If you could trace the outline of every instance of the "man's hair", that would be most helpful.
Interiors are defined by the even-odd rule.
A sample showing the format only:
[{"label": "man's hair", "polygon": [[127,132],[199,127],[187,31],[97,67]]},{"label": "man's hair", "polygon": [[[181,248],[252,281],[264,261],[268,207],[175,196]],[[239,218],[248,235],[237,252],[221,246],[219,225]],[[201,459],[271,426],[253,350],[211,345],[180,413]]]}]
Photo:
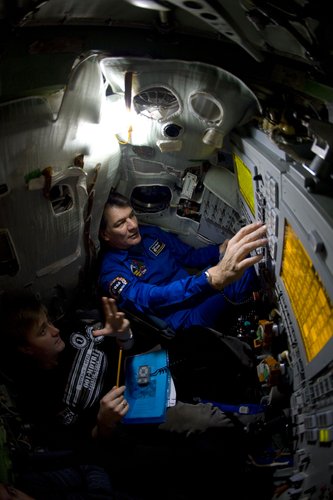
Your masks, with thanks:
[{"label": "man's hair", "polygon": [[130,201],[127,197],[116,191],[112,191],[109,195],[109,196],[104,206],[103,212],[100,224],[99,233],[101,239],[101,232],[105,230],[107,225],[107,221],[105,215],[106,210],[107,208],[118,207],[131,207],[131,205]]},{"label": "man's hair", "polygon": [[1,339],[7,347],[15,350],[17,347],[25,344],[27,333],[38,324],[38,321],[42,312],[48,313],[47,312],[46,308],[36,296],[29,292],[19,292],[13,291],[4,294],[1,301]]}]

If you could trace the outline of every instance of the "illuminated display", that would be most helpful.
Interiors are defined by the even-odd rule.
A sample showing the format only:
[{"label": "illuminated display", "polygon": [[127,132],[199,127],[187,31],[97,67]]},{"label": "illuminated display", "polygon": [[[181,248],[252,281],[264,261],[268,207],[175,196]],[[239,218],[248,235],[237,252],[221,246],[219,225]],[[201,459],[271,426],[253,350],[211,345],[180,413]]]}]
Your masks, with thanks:
[{"label": "illuminated display", "polygon": [[290,226],[286,224],[285,228],[283,254],[282,261],[281,276],[289,296],[294,313],[300,329],[307,357],[308,362],[312,361],[317,354],[321,351],[333,335],[333,313],[332,304],[309,257],[302,244],[299,240]]},{"label": "illuminated display", "polygon": [[250,170],[245,164],[238,156],[234,154],[233,156],[236,167],[237,178],[240,191],[246,203],[250,210],[253,215],[255,214],[255,208],[254,193],[252,179],[252,175]]}]

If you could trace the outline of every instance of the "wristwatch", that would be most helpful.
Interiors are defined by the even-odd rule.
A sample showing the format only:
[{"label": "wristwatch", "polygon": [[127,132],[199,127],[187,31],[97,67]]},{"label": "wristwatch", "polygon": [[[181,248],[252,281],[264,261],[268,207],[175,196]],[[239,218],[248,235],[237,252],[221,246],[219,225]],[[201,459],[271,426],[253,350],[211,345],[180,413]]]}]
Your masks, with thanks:
[{"label": "wristwatch", "polygon": [[207,279],[207,283],[208,282],[211,287],[212,285],[212,279],[211,275],[210,275],[208,270],[207,270],[204,272]]}]

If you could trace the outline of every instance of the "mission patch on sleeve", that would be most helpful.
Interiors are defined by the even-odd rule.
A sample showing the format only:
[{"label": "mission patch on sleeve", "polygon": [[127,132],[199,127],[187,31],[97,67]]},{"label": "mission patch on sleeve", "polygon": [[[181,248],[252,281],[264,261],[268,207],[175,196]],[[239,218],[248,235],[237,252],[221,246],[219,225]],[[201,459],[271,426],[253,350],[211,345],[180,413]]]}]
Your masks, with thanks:
[{"label": "mission patch on sleeve", "polygon": [[124,288],[128,282],[124,277],[120,276],[119,276],[114,279],[114,280],[110,282],[109,287],[109,291],[110,295],[114,298],[118,298],[121,294]]}]

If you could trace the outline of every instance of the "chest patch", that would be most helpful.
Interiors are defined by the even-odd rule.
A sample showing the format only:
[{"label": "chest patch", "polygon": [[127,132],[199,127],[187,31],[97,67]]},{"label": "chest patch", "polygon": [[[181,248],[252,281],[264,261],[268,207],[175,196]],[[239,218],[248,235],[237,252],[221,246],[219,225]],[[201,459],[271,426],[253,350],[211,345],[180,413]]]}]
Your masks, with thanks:
[{"label": "chest patch", "polygon": [[71,334],[70,338],[70,342],[73,347],[77,349],[83,349],[87,346],[88,342],[88,340],[82,333],[78,332],[75,332]]},{"label": "chest patch", "polygon": [[109,287],[109,291],[110,295],[114,298],[118,298],[122,292],[124,288],[128,282],[124,277],[120,276],[118,276],[110,283]]},{"label": "chest patch", "polygon": [[140,277],[144,275],[147,271],[147,269],[143,262],[136,260],[132,260],[130,264],[130,266],[132,274],[136,276],[136,277]]},{"label": "chest patch", "polygon": [[149,247],[149,251],[155,255],[156,256],[160,254],[165,247],[165,243],[164,243],[159,240],[155,240],[155,242]]}]

